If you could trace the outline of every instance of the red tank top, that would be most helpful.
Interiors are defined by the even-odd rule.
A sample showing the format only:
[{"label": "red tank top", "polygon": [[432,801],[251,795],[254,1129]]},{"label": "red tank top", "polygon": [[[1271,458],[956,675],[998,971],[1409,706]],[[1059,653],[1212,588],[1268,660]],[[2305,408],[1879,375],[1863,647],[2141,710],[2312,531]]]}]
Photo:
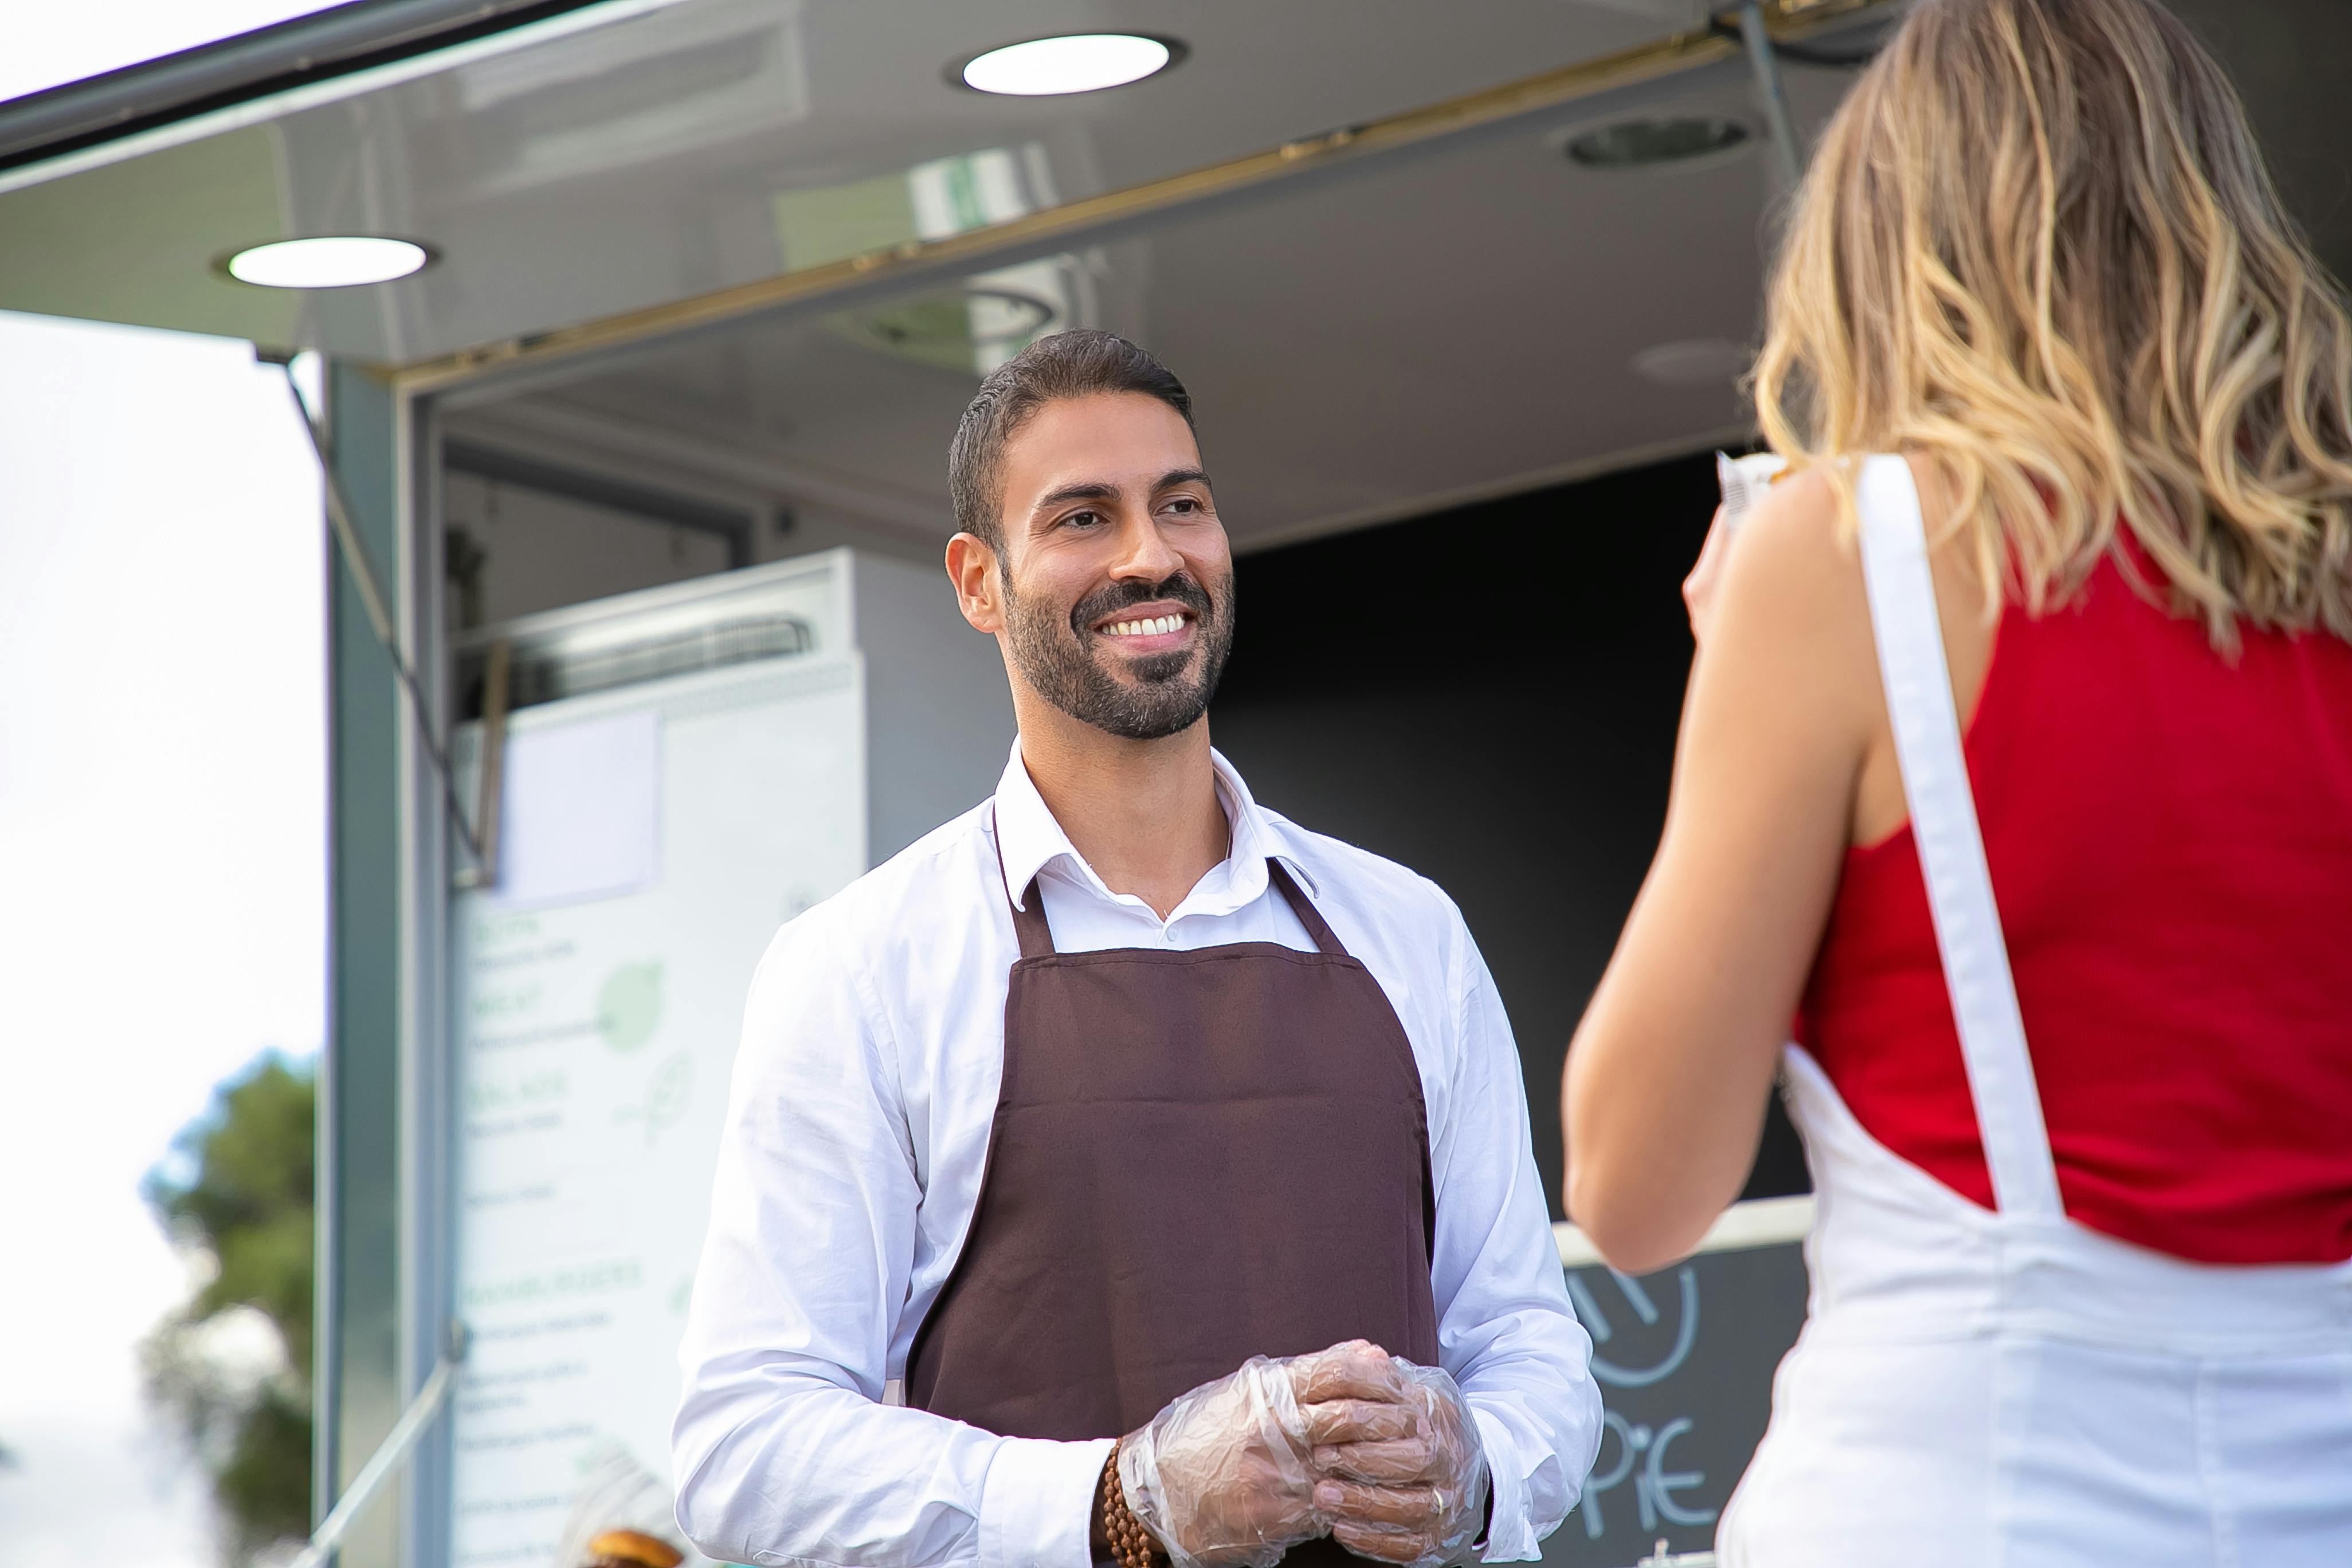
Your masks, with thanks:
[{"label": "red tank top", "polygon": [[[2092,1229],[2190,1260],[2224,1264],[2331,1263],[2352,1258],[2352,646],[2322,634],[2293,637],[2249,631],[2234,664],[2215,654],[2200,622],[2173,616],[2137,594],[2110,561],[2075,602],[2037,619],[2010,607],[1965,744],[1969,771],[2066,1212]],[[1910,828],[1850,853],[1798,1023],[1798,1034],[1873,1136],[1959,1194],[1990,1209],[1992,1196]]]}]

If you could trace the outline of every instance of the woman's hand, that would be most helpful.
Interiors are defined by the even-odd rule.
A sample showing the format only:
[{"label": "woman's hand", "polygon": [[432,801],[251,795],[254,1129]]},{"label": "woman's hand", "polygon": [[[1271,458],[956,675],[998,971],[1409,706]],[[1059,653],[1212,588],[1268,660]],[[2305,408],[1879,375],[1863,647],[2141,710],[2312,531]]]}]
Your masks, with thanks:
[{"label": "woman's hand", "polygon": [[1685,591],[1703,651],[1693,664],[1664,831],[1651,871],[1569,1051],[1564,1099],[1568,1212],[1612,1265],[1632,1275],[1652,1271],[1686,1254],[1746,1181],[1760,1137],[1779,1054],[1810,973],[1849,845],[1855,786],[1884,711],[1865,591],[1827,472],[1811,470],[1775,487],[1730,531],[1719,515]]},{"label": "woman's hand", "polygon": [[1696,643],[1705,640],[1728,550],[1732,531],[1727,522],[1726,508],[1719,505],[1715,512],[1699,557],[1681,587]]}]

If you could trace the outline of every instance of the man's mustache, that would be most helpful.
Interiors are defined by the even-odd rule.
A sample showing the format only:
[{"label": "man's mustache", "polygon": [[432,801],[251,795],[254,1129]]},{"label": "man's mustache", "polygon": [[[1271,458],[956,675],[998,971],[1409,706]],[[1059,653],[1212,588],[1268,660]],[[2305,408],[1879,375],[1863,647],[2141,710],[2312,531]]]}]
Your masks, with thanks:
[{"label": "man's mustache", "polygon": [[1180,602],[1203,623],[1211,617],[1214,606],[1209,595],[1188,573],[1181,572],[1156,584],[1130,580],[1111,584],[1086,596],[1074,609],[1070,617],[1073,630],[1083,636],[1088,626],[1114,612],[1133,605],[1158,601]]}]

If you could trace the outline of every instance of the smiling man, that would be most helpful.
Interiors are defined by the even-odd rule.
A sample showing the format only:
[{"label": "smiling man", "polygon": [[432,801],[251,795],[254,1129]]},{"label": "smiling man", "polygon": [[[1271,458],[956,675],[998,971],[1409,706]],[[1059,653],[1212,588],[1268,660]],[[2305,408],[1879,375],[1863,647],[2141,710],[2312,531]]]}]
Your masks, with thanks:
[{"label": "smiling man", "polygon": [[1601,1409],[1547,1221],[1513,1039],[1487,972],[1454,906],[1425,879],[1265,811],[1210,743],[1207,711],[1234,634],[1234,564],[1181,383],[1139,348],[1102,331],[1045,338],[986,379],[963,417],[949,458],[958,525],[946,558],[966,619],[1000,644],[1020,732],[995,795],[783,928],[754,980],[682,1360],[688,1380],[674,1443],[681,1527],[712,1557],[753,1564],[1225,1565],[1528,1560],[1574,1501],[1597,1446]]}]

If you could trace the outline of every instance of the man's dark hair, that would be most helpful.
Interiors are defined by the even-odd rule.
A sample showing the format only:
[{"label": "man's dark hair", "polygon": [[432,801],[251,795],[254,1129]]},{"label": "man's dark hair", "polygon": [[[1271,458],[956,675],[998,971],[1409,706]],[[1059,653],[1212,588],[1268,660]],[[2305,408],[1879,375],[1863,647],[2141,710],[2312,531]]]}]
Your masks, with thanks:
[{"label": "man's dark hair", "polygon": [[1011,437],[1047,402],[1101,394],[1139,394],[1162,401],[1193,426],[1190,395],[1181,382],[1145,350],[1112,332],[1077,328],[1041,338],[986,377],[961,419],[948,455],[950,496],[958,529],[978,537],[1002,554],[1004,543],[1001,523],[1003,453]]}]

